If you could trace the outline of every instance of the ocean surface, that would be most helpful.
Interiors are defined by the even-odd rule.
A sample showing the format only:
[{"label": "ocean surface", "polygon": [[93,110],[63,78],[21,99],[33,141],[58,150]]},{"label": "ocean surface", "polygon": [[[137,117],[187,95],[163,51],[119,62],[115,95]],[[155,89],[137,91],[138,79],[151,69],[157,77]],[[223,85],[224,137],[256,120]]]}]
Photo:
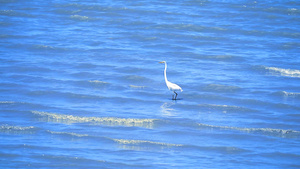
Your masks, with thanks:
[{"label": "ocean surface", "polygon": [[[148,168],[300,168],[300,2],[296,0],[253,1],[231,0],[184,0],[180,1],[152,0],[127,1],[119,0],[55,0],[51,1],[39,0],[0,0],[0,168]],[[164,79],[164,64],[158,63],[167,60],[168,66],[167,72],[168,80],[181,86],[184,92],[178,92],[178,100],[172,100],[173,93],[167,89]]]}]

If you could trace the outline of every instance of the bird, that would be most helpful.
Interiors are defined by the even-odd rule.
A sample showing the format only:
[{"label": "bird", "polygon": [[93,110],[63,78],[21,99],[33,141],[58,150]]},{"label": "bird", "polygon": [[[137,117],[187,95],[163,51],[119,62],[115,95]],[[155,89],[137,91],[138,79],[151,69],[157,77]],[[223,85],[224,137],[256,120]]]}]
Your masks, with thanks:
[{"label": "bird", "polygon": [[181,92],[183,91],[181,87],[176,84],[171,82],[167,80],[166,69],[167,71],[167,63],[166,61],[162,61],[158,63],[163,63],[165,64],[164,75],[165,81],[167,86],[169,90],[174,92],[175,96],[175,98],[173,94],[172,99],[172,100],[176,100],[177,99],[177,95],[179,95],[175,92],[177,91],[181,91]]}]

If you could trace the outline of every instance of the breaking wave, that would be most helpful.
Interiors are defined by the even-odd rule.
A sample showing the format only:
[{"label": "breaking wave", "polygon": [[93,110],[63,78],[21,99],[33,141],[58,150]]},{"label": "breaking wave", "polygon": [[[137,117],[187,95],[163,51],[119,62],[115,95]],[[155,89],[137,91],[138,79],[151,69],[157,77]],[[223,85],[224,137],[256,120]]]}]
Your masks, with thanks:
[{"label": "breaking wave", "polygon": [[30,126],[25,127],[17,126],[6,125],[2,125],[1,127],[0,125],[0,132],[12,134],[33,134],[37,129],[36,127]]},{"label": "breaking wave", "polygon": [[44,112],[36,111],[32,111],[33,114],[43,117],[42,118],[41,120],[49,122],[65,123],[69,124],[74,123],[88,123],[104,125],[115,126],[121,126],[136,127],[153,128],[154,122],[157,119],[141,119],[127,118],[107,117],[81,117],[77,116],[60,114]]},{"label": "breaking wave", "polygon": [[280,74],[281,76],[296,77],[300,77],[300,70],[292,69],[286,69],[274,67],[265,67],[265,69],[269,71],[271,73],[277,75],[275,74]]},{"label": "breaking wave", "polygon": [[279,91],[281,92],[276,92],[280,95],[286,97],[300,98],[300,93],[289,92],[283,91]]},{"label": "breaking wave", "polygon": [[71,15],[70,18],[75,20],[84,21],[89,21],[90,19],[90,18],[86,16],[76,15]]},{"label": "breaking wave", "polygon": [[128,144],[135,145],[148,144],[161,146],[172,147],[181,147],[185,145],[180,144],[173,144],[169,143],[157,142],[142,140],[134,140],[118,139],[114,139],[112,140],[120,144]]}]

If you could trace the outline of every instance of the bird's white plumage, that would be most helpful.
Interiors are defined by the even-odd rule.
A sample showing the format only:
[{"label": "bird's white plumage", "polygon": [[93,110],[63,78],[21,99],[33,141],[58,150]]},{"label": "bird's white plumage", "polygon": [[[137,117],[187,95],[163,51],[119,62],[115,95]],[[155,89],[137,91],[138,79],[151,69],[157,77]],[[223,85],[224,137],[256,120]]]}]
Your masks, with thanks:
[{"label": "bird's white plumage", "polygon": [[176,101],[177,93],[174,91],[181,91],[181,92],[183,91],[181,87],[174,83],[168,81],[167,78],[166,72],[167,68],[167,64],[166,61],[163,61],[158,63],[163,63],[165,64],[164,75],[165,81],[168,88],[168,89],[172,91],[176,94],[175,99]]},{"label": "bird's white plumage", "polygon": [[166,81],[167,87],[168,85],[169,90],[174,91],[181,91],[182,92],[183,91],[181,87],[176,84],[172,83],[173,82]]}]

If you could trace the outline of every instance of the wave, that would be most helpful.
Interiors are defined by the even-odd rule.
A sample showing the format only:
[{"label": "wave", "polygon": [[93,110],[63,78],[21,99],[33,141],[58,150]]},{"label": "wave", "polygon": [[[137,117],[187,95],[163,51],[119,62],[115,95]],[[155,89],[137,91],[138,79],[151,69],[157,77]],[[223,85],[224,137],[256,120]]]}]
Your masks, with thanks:
[{"label": "wave", "polygon": [[299,98],[300,98],[300,93],[290,92],[282,91],[278,91],[280,92],[276,92],[273,94],[283,96],[284,97]]},{"label": "wave", "polygon": [[152,82],[152,80],[143,76],[133,75],[129,75],[122,77],[124,81],[125,80],[133,83],[141,83]]},{"label": "wave", "polygon": [[79,138],[86,137],[93,137],[93,139],[100,138],[105,140],[109,140],[119,144],[126,145],[144,146],[155,146],[172,147],[181,147],[185,145],[180,144],[174,144],[170,143],[158,142],[143,140],[137,140],[119,139],[111,138],[107,137],[97,136],[93,136],[86,134],[81,134],[70,132],[60,132],[52,131],[48,130],[47,132],[48,132],[51,134],[67,136],[75,137]]},{"label": "wave", "polygon": [[95,84],[102,84],[100,85],[105,84],[110,84],[107,82],[96,80],[91,80],[87,82]]},{"label": "wave", "polygon": [[32,47],[39,49],[52,49],[50,50],[54,49],[54,47],[47,45],[35,45]]},{"label": "wave", "polygon": [[223,27],[216,27],[206,26],[194,24],[189,24],[175,23],[173,24],[161,24],[153,26],[153,28],[157,29],[161,29],[168,30],[166,29],[178,30],[182,30],[194,32],[204,32],[208,31],[219,32],[224,32],[229,30]]},{"label": "wave", "polygon": [[78,82],[79,84],[86,87],[90,87],[101,88],[111,85],[109,82],[102,81],[96,80],[89,80],[87,84],[86,81],[82,81]]},{"label": "wave", "polygon": [[250,133],[261,134],[271,136],[287,138],[299,138],[300,136],[300,131],[292,130],[277,129],[269,128],[243,128],[239,127],[221,126],[217,126],[206,124],[198,123],[198,126],[202,128],[206,128],[224,130],[236,130],[245,132]]},{"label": "wave", "polygon": [[[81,157],[64,155],[56,155],[45,154],[41,155],[37,155],[33,157],[40,161],[48,161],[47,168],[107,168],[107,164],[108,165],[114,164],[103,160],[98,160]],[[74,167],[74,164],[76,164],[76,167]]]},{"label": "wave", "polygon": [[272,74],[278,75],[276,74],[278,74],[282,76],[295,77],[299,77],[300,79],[300,70],[292,69],[286,69],[274,67],[269,67],[265,66],[264,68],[270,72]]},{"label": "wave", "polygon": [[49,108],[49,106],[44,105],[40,104],[27,102],[11,101],[0,101],[0,106],[2,106],[3,111],[5,107],[6,112],[7,111],[20,112],[29,111],[33,109],[42,109]]},{"label": "wave", "polygon": [[137,89],[143,89],[147,87],[145,86],[139,86],[133,85],[129,85],[130,88]]},{"label": "wave", "polygon": [[61,123],[65,123],[69,124],[74,123],[90,123],[99,125],[118,126],[139,127],[149,128],[153,128],[155,120],[157,119],[143,119],[127,118],[107,117],[81,117],[77,116],[60,114],[44,112],[36,111],[32,111],[32,113],[36,115],[41,116],[43,121]]},{"label": "wave", "polygon": [[169,147],[181,147],[185,145],[179,144],[165,143],[161,142],[157,142],[142,140],[135,140],[119,139],[114,139],[112,140],[120,144],[124,144],[139,145],[146,144],[155,145]]},{"label": "wave", "polygon": [[59,135],[74,137],[80,138],[89,137],[93,139],[97,139],[98,141],[103,140],[112,141],[117,144],[121,146],[119,147],[123,149],[128,149],[138,151],[145,151],[149,150],[154,151],[158,149],[167,149],[180,148],[199,151],[205,151],[221,153],[234,153],[245,152],[246,150],[237,147],[219,146],[202,146],[186,144],[178,144],[170,143],[155,141],[144,140],[126,139],[119,139],[107,137],[97,136],[93,136],[86,134],[81,134],[70,132],[61,132],[47,131],[52,134]]},{"label": "wave", "polygon": [[178,144],[159,142],[143,140],[137,140],[117,139],[113,139],[113,141],[114,141],[121,145],[121,148],[126,149],[136,150],[138,151],[151,150],[155,150],[156,148],[161,149],[173,149],[177,148],[189,150],[194,151],[199,151],[203,152],[204,151],[220,153],[224,154],[228,154],[236,153],[245,152],[246,150],[236,147],[224,146],[203,146],[193,145],[187,144],[189,145],[182,144]]},{"label": "wave", "polygon": [[[42,66],[37,65],[33,66],[23,65],[18,65],[20,66],[15,66],[15,69],[10,71],[9,73],[10,73],[9,77],[14,78],[22,78],[22,82],[23,81],[31,79],[37,80],[44,79],[42,80],[47,79],[49,78],[45,77],[39,75],[42,73],[50,73],[57,72],[56,70]],[[36,74],[29,74],[30,73],[31,73],[33,72]],[[24,73],[29,73],[27,74]]]},{"label": "wave", "polygon": [[287,96],[300,96],[300,93],[296,93],[290,92],[282,91],[283,94]]},{"label": "wave", "polygon": [[32,15],[27,13],[23,13],[13,10],[0,10],[0,15],[6,16],[10,16],[23,17],[35,17]]},{"label": "wave", "polygon": [[207,60],[224,61],[228,61],[229,62],[234,61],[242,61],[243,59],[244,58],[232,55],[202,55],[197,58]]},{"label": "wave", "polygon": [[73,136],[78,137],[89,137],[89,135],[87,134],[80,134],[76,133],[64,132],[57,132],[48,130],[48,132],[52,134],[65,135]]},{"label": "wave", "polygon": [[16,47],[29,49],[29,50],[41,53],[42,52],[47,52],[46,54],[59,52],[65,52],[70,50],[71,48],[65,46],[61,46],[55,45],[57,46],[52,46],[44,44],[26,44],[18,43],[20,44],[14,44],[16,45],[12,46],[12,48],[16,48]]},{"label": "wave", "polygon": [[29,126],[25,127],[17,126],[3,125],[1,126],[0,127],[0,132],[11,134],[32,134],[36,132],[37,128],[33,126]]},{"label": "wave", "polygon": [[241,89],[240,87],[234,86],[223,85],[217,84],[210,84],[206,85],[204,88],[203,86],[203,90],[211,92],[235,92]]},{"label": "wave", "polygon": [[76,20],[83,21],[87,21],[92,20],[90,18],[86,16],[76,15],[71,15],[70,18]]},{"label": "wave", "polygon": [[81,94],[69,92],[65,92],[55,91],[47,90],[49,91],[34,91],[28,92],[28,94],[34,97],[45,97],[47,96],[48,98],[52,97],[56,99],[63,98],[73,99],[77,101],[79,100],[77,99],[89,100],[102,99],[105,97],[100,96],[85,94]]},{"label": "wave", "polygon": [[0,104],[14,104],[18,102],[10,101],[0,101]]},{"label": "wave", "polygon": [[213,110],[222,111],[223,113],[232,112],[245,112],[254,111],[256,110],[252,110],[247,108],[237,106],[223,105],[207,104],[199,104],[198,107],[203,108],[209,110]]}]

